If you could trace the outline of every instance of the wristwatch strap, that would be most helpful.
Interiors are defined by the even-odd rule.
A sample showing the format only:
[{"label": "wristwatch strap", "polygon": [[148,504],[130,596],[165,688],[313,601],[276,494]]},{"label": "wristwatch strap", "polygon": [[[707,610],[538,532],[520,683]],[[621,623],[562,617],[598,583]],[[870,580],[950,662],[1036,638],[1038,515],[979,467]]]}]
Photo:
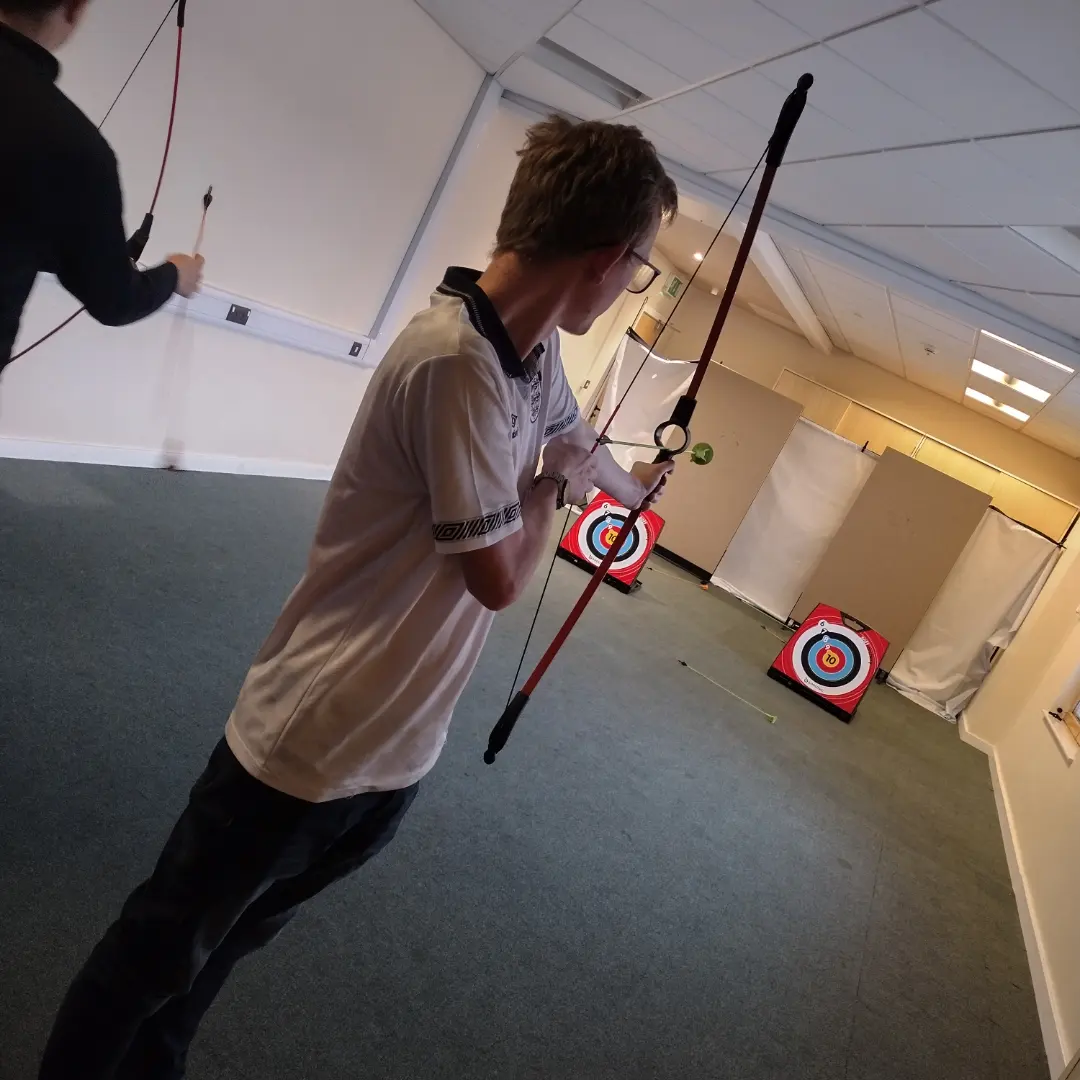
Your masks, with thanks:
[{"label": "wristwatch strap", "polygon": [[543,471],[534,479],[534,484],[546,479],[552,480],[557,486],[557,496],[556,509],[562,509],[566,504],[565,497],[568,480],[563,474],[552,471]]}]

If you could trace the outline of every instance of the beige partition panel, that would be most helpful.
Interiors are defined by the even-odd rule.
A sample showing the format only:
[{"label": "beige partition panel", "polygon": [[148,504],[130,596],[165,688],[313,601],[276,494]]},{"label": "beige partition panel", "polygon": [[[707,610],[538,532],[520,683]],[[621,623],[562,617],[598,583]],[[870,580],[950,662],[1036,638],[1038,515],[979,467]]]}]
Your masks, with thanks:
[{"label": "beige partition panel", "polygon": [[856,500],[791,614],[800,623],[819,602],[838,608],[883,634],[891,643],[883,665],[888,670],[908,642],[991,502],[989,495],[892,449],[886,451]]},{"label": "beige partition panel", "polygon": [[692,465],[686,454],[677,459],[677,469],[657,510],[666,522],[660,540],[661,546],[710,573],[714,572],[801,414],[801,404],[719,365],[714,365],[705,378],[691,426],[692,443],[705,442],[713,446],[715,457],[709,465]]}]

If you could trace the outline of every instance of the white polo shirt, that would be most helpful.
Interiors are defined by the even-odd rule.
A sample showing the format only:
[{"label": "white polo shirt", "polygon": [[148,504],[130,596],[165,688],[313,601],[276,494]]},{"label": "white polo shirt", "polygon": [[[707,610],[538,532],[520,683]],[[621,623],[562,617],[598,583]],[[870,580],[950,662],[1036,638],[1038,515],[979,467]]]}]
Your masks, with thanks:
[{"label": "white polo shirt", "polygon": [[458,560],[447,556],[492,545],[521,528],[521,503],[532,483],[544,441],[574,425],[579,411],[562,369],[557,333],[522,362],[473,271],[451,267],[427,309],[412,319],[374,373],[331,481],[306,569],[248,674],[225,732],[230,748],[248,772],[276,789],[312,803],[411,785],[431,769],[442,749],[454,705],[473,671],[494,616],[468,592]]}]

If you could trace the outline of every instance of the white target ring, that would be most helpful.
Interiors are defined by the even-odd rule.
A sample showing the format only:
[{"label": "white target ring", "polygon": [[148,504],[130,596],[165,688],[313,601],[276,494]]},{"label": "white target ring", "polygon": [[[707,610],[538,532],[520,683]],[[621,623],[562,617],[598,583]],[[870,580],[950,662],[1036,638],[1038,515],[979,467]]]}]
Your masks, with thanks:
[{"label": "white target ring", "polygon": [[822,620],[804,627],[793,640],[790,655],[792,667],[799,681],[820,696],[840,698],[860,689],[872,671],[874,662],[863,638],[842,625]]},{"label": "white target ring", "polygon": [[[599,566],[625,522],[629,512],[623,508],[604,503],[584,513],[578,525],[581,551],[584,558],[595,566]],[[609,568],[613,572],[633,567],[641,558],[641,553],[647,550],[648,532],[644,521],[639,517],[630,535],[623,543],[620,552]]]}]

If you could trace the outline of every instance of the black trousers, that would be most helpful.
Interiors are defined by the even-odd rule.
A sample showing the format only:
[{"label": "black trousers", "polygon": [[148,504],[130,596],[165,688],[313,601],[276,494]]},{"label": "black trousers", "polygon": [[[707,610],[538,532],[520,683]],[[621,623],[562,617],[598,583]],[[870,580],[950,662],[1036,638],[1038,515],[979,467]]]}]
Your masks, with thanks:
[{"label": "black trousers", "polygon": [[294,915],[299,905],[366,862],[388,844],[416,794],[416,787],[314,804],[278,792],[247,774],[223,740],[215,749],[167,843],[150,878],[135,889],[66,994],[44,1053],[40,1080],[173,1080],[183,1076],[188,1047],[202,1018],[237,961],[270,941]]}]

